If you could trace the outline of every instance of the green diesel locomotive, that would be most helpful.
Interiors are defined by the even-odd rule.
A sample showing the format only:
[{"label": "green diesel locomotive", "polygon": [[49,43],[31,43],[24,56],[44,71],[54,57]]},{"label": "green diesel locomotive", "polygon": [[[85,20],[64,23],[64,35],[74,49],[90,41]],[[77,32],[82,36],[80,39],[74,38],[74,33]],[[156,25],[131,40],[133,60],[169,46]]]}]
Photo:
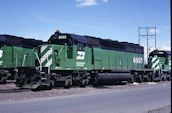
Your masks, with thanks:
[{"label": "green diesel locomotive", "polygon": [[137,44],[130,43],[124,42],[113,41],[108,39],[104,39],[88,36],[83,36],[72,34],[65,33],[55,32],[55,34],[51,36],[47,43],[39,46],[38,56],[36,62],[37,60],[37,65],[33,68],[28,67],[18,68],[18,76],[16,84],[20,87],[25,88],[34,88],[32,89],[38,88],[42,86],[46,86],[50,87],[62,84],[66,87],[69,87],[74,84],[79,84],[80,86],[84,86],[90,83],[96,84],[103,81],[128,81],[133,82],[152,81],[156,78],[159,78],[159,74],[155,75],[158,71],[154,71],[154,68],[144,68],[144,53],[143,48]]},{"label": "green diesel locomotive", "polygon": [[33,48],[40,44],[44,43],[43,42],[39,40],[29,39],[25,39],[21,37],[12,36],[8,35],[0,35],[0,83],[4,83],[12,81],[15,81],[15,76],[17,71],[17,67],[28,67],[35,66],[35,60],[37,58],[30,54],[38,53],[37,52],[37,50]]},{"label": "green diesel locomotive", "polygon": [[171,51],[153,50],[155,51],[152,51],[149,55],[149,61],[148,59],[149,68],[152,68],[154,70],[155,76],[157,80],[157,81],[162,80],[170,80],[171,78]]}]

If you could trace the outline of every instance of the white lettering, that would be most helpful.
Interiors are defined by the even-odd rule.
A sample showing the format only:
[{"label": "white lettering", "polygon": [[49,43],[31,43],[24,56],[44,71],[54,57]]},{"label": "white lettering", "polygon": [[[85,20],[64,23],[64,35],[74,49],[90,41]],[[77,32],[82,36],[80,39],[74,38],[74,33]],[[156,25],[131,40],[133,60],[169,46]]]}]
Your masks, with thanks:
[{"label": "white lettering", "polygon": [[59,39],[66,39],[66,35],[62,35],[57,38]]},{"label": "white lettering", "polygon": [[143,58],[139,57],[133,57],[133,63],[137,63],[142,64],[143,62]]},{"label": "white lettering", "polygon": [[76,62],[76,66],[84,66],[85,64],[85,62]]}]

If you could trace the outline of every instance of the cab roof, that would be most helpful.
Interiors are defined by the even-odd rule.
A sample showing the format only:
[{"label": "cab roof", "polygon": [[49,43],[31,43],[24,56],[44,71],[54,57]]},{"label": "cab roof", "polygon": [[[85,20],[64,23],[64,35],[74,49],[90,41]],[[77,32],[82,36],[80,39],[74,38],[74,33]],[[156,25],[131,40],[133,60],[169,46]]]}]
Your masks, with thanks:
[{"label": "cab roof", "polygon": [[164,57],[162,56],[166,57],[170,55],[171,55],[171,51],[159,50],[155,49],[157,50],[152,51],[149,55],[149,56],[153,56],[158,55],[156,56],[161,56]]},{"label": "cab roof", "polygon": [[[125,42],[119,42],[115,40],[108,39],[104,39],[96,37],[89,36],[83,35],[79,35],[67,33],[65,33],[56,32],[49,38],[48,43],[51,44],[60,44],[64,43],[64,45],[66,44],[70,45],[75,44],[73,45],[77,45],[78,42],[87,46],[97,48],[107,49],[112,50],[125,51],[130,52],[139,53],[143,54],[144,50],[143,52],[143,47],[138,44],[131,43]],[[65,39],[60,37],[64,37],[67,39]],[[63,43],[60,43],[61,42]]]}]

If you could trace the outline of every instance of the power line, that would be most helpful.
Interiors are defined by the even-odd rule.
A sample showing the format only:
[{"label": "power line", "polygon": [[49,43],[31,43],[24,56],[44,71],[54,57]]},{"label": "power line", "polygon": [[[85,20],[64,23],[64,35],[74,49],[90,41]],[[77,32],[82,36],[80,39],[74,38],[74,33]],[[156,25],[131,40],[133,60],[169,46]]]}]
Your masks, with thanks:
[{"label": "power line", "polygon": [[[125,9],[126,15],[128,15],[130,19],[131,21],[132,19],[132,22],[136,25],[134,26],[138,27],[137,18],[135,11],[134,12],[133,7],[129,7],[128,3],[129,5],[129,3],[126,2],[129,0],[125,1],[127,0],[121,0],[124,7],[123,8]],[[130,4],[130,6],[131,6],[131,5]]]},{"label": "power line", "polygon": [[109,8],[111,7],[106,6],[107,2],[105,5],[103,5],[106,11],[107,11],[114,21],[113,21],[116,25],[116,21],[118,24],[122,24],[120,20],[119,22],[119,19],[114,16],[113,13],[113,11]]},{"label": "power line", "polygon": [[149,21],[148,16],[148,14],[145,7],[146,7],[146,5],[144,1],[146,0],[142,1],[144,0],[138,0],[138,1],[140,5],[140,7],[142,11],[141,14],[144,16],[142,16],[144,20],[146,20],[147,23]]},{"label": "power line", "polygon": [[114,14],[118,17],[121,23],[125,25],[129,25],[128,19],[127,21],[125,17],[127,15],[125,14],[124,14],[122,10],[124,8],[119,7],[119,1],[117,0],[113,1],[115,0],[111,0],[111,4],[109,4],[109,7],[113,10],[111,11],[116,12],[112,14]]},{"label": "power line", "polygon": [[[156,34],[157,30],[156,32],[156,27],[138,27],[138,40],[139,46],[142,38],[146,38],[146,41],[147,45],[146,46],[147,50],[146,48],[147,55],[146,53],[147,58],[146,61],[147,61],[150,51],[151,47],[150,49],[150,43],[149,42],[150,38],[152,38],[153,37],[155,42],[154,45],[156,50],[157,46],[156,48],[156,44],[157,38],[156,40],[157,36]],[[152,33],[154,34],[150,34],[150,31],[154,32]],[[144,31],[143,30],[147,32],[145,33],[141,32]]]}]

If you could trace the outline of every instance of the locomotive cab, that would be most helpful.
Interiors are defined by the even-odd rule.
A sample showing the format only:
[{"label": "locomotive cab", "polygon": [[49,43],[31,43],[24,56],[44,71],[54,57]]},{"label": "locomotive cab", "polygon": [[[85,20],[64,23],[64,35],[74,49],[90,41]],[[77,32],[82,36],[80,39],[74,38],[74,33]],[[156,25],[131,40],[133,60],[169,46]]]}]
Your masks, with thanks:
[{"label": "locomotive cab", "polygon": [[77,45],[78,46],[78,50],[83,50],[84,48],[85,43],[87,42],[87,38],[85,36],[81,36],[73,34],[69,34],[63,33],[55,32],[55,34],[51,36],[49,40],[48,39],[48,44],[62,45],[69,46]]},{"label": "locomotive cab", "polygon": [[[81,60],[84,61],[84,57],[85,53],[84,51],[85,49],[85,45],[87,41],[87,39],[86,37],[73,34],[69,34],[63,33],[55,32],[55,34],[51,36],[49,40],[48,39],[48,44],[42,45],[40,47],[39,56],[42,68],[45,67],[47,67],[49,71],[48,70],[49,74],[51,69],[51,71],[60,70],[69,70],[76,69],[76,65],[80,65],[75,63],[77,63],[77,60]],[[84,67],[84,64],[83,66],[80,67]],[[82,63],[84,62],[79,62]]]},{"label": "locomotive cab", "polygon": [[171,71],[171,52],[170,51],[166,51],[154,50],[154,51],[150,53],[149,58],[149,64],[151,67],[152,68],[156,70],[161,69],[164,71]]}]

